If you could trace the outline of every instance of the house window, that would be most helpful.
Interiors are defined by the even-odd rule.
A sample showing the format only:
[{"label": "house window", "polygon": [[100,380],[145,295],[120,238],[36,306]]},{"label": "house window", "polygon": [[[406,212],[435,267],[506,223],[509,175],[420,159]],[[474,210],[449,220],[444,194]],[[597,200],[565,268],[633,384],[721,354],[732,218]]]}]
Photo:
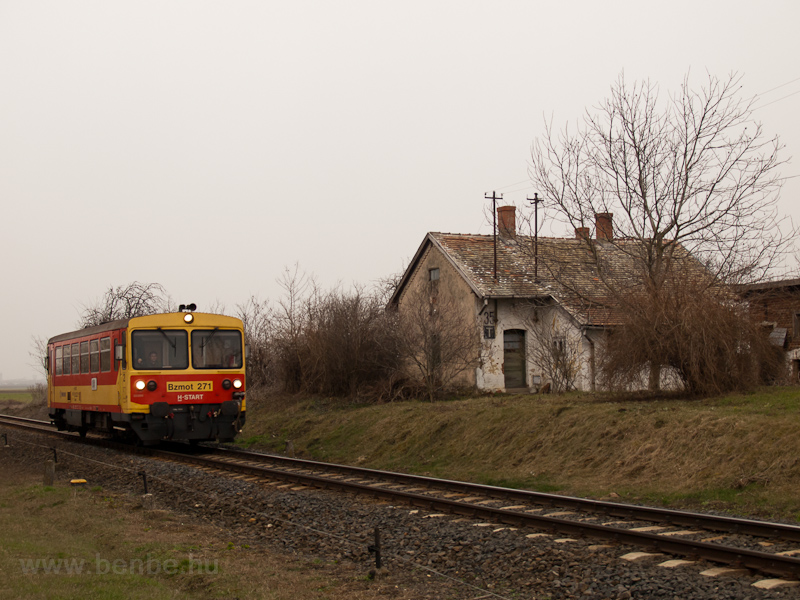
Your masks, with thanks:
[{"label": "house window", "polygon": [[429,281],[430,295],[431,313],[432,315],[435,311],[434,305],[437,303],[439,290],[438,289],[440,271],[439,268],[433,268],[429,270]]},{"label": "house window", "polygon": [[800,339],[800,312],[795,312],[793,316],[793,337],[795,340]]}]

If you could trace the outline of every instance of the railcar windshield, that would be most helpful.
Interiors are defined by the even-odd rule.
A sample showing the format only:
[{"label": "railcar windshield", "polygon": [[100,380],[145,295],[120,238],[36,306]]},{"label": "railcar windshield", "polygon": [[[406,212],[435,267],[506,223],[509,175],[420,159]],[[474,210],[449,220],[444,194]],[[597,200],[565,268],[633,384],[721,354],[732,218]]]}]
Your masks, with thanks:
[{"label": "railcar windshield", "polygon": [[141,330],[132,332],[132,352],[133,368],[140,370],[172,370],[188,368],[188,336],[186,330],[171,330],[159,329],[157,330]]},{"label": "railcar windshield", "polygon": [[191,336],[192,358],[192,366],[196,369],[213,369],[242,368],[242,351],[241,332],[234,330],[212,329],[214,330],[193,330]]}]

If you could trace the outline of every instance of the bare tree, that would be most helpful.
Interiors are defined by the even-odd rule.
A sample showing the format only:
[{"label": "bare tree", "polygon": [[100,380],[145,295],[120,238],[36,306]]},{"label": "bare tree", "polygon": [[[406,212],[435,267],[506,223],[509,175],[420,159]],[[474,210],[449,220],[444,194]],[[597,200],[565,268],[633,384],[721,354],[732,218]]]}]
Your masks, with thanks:
[{"label": "bare tree", "polygon": [[477,366],[479,359],[479,330],[477,321],[473,315],[466,314],[450,294],[437,292],[434,286],[436,282],[429,282],[410,291],[401,311],[396,315],[395,330],[397,355],[411,367],[411,371],[421,379],[429,399],[433,401],[442,391],[452,386],[464,372]]},{"label": "bare tree", "polygon": [[158,283],[145,284],[137,282],[133,282],[125,286],[109,287],[102,298],[92,305],[85,306],[78,326],[84,328],[115,320],[165,312],[173,308],[169,297],[164,288]]},{"label": "bare tree", "polygon": [[760,124],[752,120],[752,102],[737,97],[741,77],[735,74],[723,80],[709,75],[707,84],[698,91],[691,89],[687,75],[679,91],[661,109],[656,87],[648,82],[638,82],[629,87],[621,75],[596,115],[588,114],[574,134],[567,128],[558,136],[548,124],[544,137],[533,144],[530,176],[547,200],[573,228],[591,226],[598,213],[614,213],[614,236],[639,242],[635,257],[651,284],[658,286],[669,267],[669,261],[679,245],[713,269],[713,274],[727,281],[759,279],[777,265],[791,247],[791,231],[787,231],[788,222],[778,216],[779,168],[783,163],[777,155],[781,147],[777,137],[767,139]]},{"label": "bare tree", "polygon": [[553,392],[560,393],[574,389],[581,365],[580,346],[580,337],[574,335],[575,328],[569,327],[565,319],[569,317],[560,318],[557,310],[551,306],[544,306],[537,304],[520,303],[518,310],[531,337],[526,354],[527,359],[542,376],[543,382],[549,382]]},{"label": "bare tree", "polygon": [[42,375],[46,378],[48,373],[47,369],[48,363],[48,340],[39,336],[32,336],[31,341],[31,348],[29,351],[29,355],[33,360],[32,366]]},{"label": "bare tree", "polygon": [[[574,133],[567,127],[558,135],[548,123],[543,138],[534,142],[529,172],[534,184],[564,221],[577,230],[594,226],[596,215],[613,214],[613,231],[600,231],[600,241],[584,236],[589,263],[602,291],[589,294],[564,276],[563,266],[542,261],[549,274],[583,302],[618,311],[619,329],[638,330],[645,350],[633,369],[651,368],[651,383],[656,384],[663,364],[682,369],[681,378],[693,389],[704,388],[696,377],[708,377],[709,364],[698,372],[674,356],[702,340],[688,335],[679,340],[680,349],[658,343],[667,332],[680,330],[680,320],[692,306],[682,285],[713,304],[730,304],[734,298],[724,290],[724,284],[756,280],[780,266],[789,253],[796,232],[776,211],[779,191],[779,139],[766,137],[760,124],[752,119],[753,102],[738,98],[741,77],[734,74],[723,80],[710,75],[702,88],[693,91],[686,76],[679,92],[660,104],[657,87],[645,81],[629,86],[621,75],[595,115],[588,112]],[[729,354],[722,352],[714,366],[724,371]],[[736,340],[715,340],[722,347],[736,347]],[[722,335],[727,329],[720,323],[711,329]],[[708,309],[705,314],[722,318],[723,312]],[[722,388],[738,385],[728,379]],[[694,357],[700,349],[692,347]]]}]

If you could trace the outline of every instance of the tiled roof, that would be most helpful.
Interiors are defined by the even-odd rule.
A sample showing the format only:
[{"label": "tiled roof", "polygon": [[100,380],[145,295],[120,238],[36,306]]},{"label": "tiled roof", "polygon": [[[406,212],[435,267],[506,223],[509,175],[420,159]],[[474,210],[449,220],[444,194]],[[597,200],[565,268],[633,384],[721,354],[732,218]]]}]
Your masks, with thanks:
[{"label": "tiled roof", "polygon": [[590,326],[608,326],[620,323],[621,319],[617,309],[609,299],[607,287],[601,282],[597,264],[602,266],[604,276],[613,278],[616,289],[621,289],[635,267],[634,256],[644,247],[636,241],[616,240],[612,243],[592,240],[597,256],[596,261],[586,240],[575,238],[555,238],[539,237],[538,242],[538,277],[534,277],[533,237],[497,238],[497,278],[494,272],[494,236],[441,233],[428,233],[426,240],[437,246],[446,254],[480,297],[534,298],[553,297],[582,324]]}]

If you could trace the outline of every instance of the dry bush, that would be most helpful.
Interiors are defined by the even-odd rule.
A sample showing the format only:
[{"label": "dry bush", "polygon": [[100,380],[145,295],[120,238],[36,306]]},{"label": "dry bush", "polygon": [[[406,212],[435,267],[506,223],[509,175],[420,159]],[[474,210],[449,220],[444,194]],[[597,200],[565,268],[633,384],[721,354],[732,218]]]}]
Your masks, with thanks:
[{"label": "dry bush", "polygon": [[396,349],[395,355],[401,360],[410,379],[419,382],[430,400],[434,400],[446,391],[454,389],[465,372],[476,367],[479,359],[479,327],[474,317],[463,310],[449,293],[439,292],[436,287],[422,286],[410,292],[401,311],[393,314],[391,326],[393,334],[392,340]]},{"label": "dry bush", "polygon": [[674,273],[672,279],[658,290],[646,289],[630,290],[621,317],[623,322],[607,337],[607,346],[601,360],[601,378],[609,388],[631,388],[649,374],[650,389],[656,389],[662,375],[675,375],[686,392],[701,395],[712,395],[734,390],[751,389],[775,373],[779,358],[760,326],[752,320],[746,307],[736,301],[730,292],[722,286],[710,285],[705,281]]},{"label": "dry bush", "polygon": [[321,290],[312,278],[308,277],[296,267],[292,270],[286,269],[280,283],[285,293],[274,307],[254,299],[239,307],[239,317],[243,319],[250,348],[249,371],[250,384],[289,393],[301,392],[341,397],[366,396],[377,400],[395,395],[397,362],[392,341],[391,321],[385,314],[379,290],[370,291],[357,287],[349,291],[336,287],[328,291]]},{"label": "dry bush", "polygon": [[248,387],[248,391],[267,390],[275,388],[276,378],[276,364],[273,346],[274,329],[273,324],[273,311],[269,302],[260,300],[252,295],[246,302],[236,306],[235,316],[242,320],[246,339],[249,349],[246,365]]}]

